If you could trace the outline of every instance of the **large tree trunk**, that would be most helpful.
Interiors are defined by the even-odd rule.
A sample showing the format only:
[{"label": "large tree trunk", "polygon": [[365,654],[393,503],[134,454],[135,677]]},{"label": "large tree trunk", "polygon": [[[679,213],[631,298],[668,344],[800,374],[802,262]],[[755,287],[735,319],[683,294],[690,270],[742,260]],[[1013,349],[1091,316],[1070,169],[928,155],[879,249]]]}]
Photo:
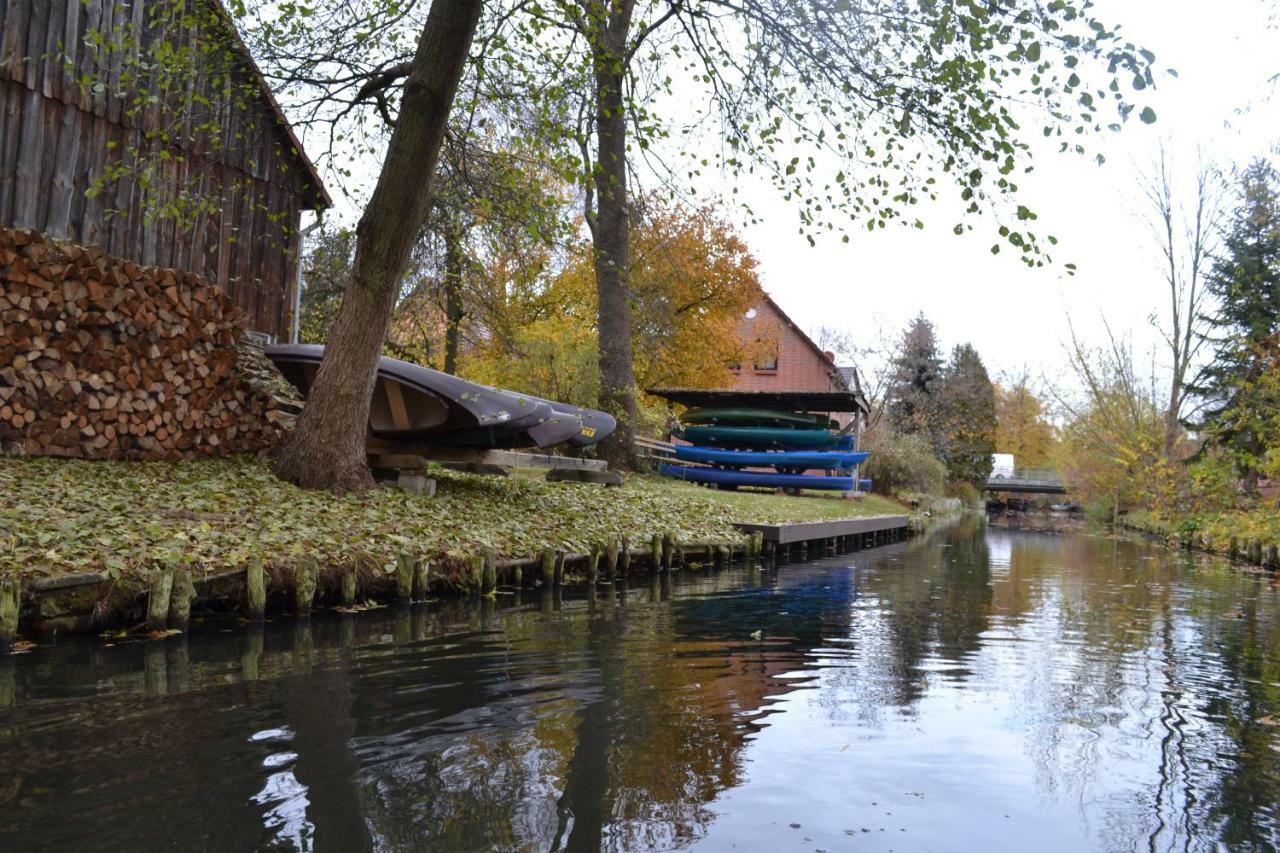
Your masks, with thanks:
[{"label": "large tree trunk", "polygon": [[365,456],[365,437],[378,357],[385,340],[399,285],[430,202],[431,184],[451,105],[466,61],[481,8],[481,0],[434,0],[418,44],[378,183],[357,228],[357,244],[352,274],[322,363],[298,425],[282,449],[276,464],[276,475],[305,487],[340,491],[365,489],[373,485]]},{"label": "large tree trunk", "polygon": [[465,314],[463,303],[463,289],[464,257],[460,235],[455,222],[448,222],[444,230],[445,252],[445,269],[444,273],[446,321],[445,337],[444,372],[456,375],[459,346],[460,326]]},{"label": "large tree trunk", "polygon": [[598,145],[594,176],[597,204],[592,232],[598,300],[600,407],[618,419],[618,429],[600,444],[601,454],[614,468],[630,468],[635,434],[636,402],[632,362],[631,332],[632,320],[629,286],[629,234],[626,159],[626,113],[623,88],[627,46],[634,0],[614,0],[610,2],[586,2],[587,16],[594,24],[591,38],[596,86],[596,132]]}]

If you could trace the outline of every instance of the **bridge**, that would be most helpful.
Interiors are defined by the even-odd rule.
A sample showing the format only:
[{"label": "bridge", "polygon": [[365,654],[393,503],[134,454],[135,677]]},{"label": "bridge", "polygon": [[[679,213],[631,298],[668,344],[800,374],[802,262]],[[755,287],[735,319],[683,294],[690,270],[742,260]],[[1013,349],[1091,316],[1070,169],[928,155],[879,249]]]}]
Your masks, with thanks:
[{"label": "bridge", "polygon": [[1029,468],[1025,469],[1015,469],[1012,474],[993,474],[986,482],[986,491],[1020,494],[1066,494],[1068,490],[1056,470],[1044,468],[1040,469]]}]

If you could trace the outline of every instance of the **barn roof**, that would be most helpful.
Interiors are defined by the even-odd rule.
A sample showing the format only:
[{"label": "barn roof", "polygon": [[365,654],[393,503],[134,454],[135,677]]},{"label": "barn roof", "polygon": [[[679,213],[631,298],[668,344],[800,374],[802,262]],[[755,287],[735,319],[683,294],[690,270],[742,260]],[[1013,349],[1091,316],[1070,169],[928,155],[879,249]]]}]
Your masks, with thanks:
[{"label": "barn roof", "polygon": [[306,153],[303,146],[256,62],[221,0],[208,0],[228,28],[236,48],[244,60],[281,128],[285,133],[290,143],[292,153],[303,167],[310,183],[316,192],[314,200],[318,208],[331,208],[334,204],[313,162]]}]

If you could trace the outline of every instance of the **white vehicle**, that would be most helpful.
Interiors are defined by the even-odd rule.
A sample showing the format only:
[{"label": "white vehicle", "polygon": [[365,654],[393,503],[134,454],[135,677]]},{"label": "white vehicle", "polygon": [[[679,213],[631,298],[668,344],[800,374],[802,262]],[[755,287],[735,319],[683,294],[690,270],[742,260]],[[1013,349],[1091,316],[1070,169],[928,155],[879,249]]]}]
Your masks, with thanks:
[{"label": "white vehicle", "polygon": [[990,475],[992,479],[1005,479],[1013,477],[1015,468],[1013,454],[1002,454],[998,453],[992,455],[992,470]]}]

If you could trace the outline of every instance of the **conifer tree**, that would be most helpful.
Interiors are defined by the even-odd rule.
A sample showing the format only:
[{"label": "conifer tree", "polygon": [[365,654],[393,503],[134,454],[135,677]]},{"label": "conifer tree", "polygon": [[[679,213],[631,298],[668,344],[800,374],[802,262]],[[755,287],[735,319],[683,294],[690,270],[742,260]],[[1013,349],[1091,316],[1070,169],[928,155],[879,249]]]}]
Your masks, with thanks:
[{"label": "conifer tree", "polygon": [[951,481],[977,485],[984,482],[991,473],[997,425],[995,391],[984,364],[976,350],[969,343],[955,346],[939,389],[938,398],[939,422],[937,432],[940,455],[946,465]]},{"label": "conifer tree", "polygon": [[937,396],[942,382],[943,366],[933,325],[921,312],[912,321],[904,333],[893,361],[892,372],[886,397],[886,407],[892,429],[899,435],[919,435],[936,449],[938,444],[936,433],[938,406]]},{"label": "conifer tree", "polygon": [[1217,307],[1207,319],[1205,338],[1213,357],[1189,388],[1201,401],[1199,416],[1189,425],[1203,432],[1208,445],[1223,447],[1232,457],[1248,491],[1253,493],[1268,448],[1277,438],[1271,429],[1279,404],[1274,373],[1280,369],[1280,181],[1272,164],[1258,159],[1242,173],[1240,201],[1206,283]]}]

